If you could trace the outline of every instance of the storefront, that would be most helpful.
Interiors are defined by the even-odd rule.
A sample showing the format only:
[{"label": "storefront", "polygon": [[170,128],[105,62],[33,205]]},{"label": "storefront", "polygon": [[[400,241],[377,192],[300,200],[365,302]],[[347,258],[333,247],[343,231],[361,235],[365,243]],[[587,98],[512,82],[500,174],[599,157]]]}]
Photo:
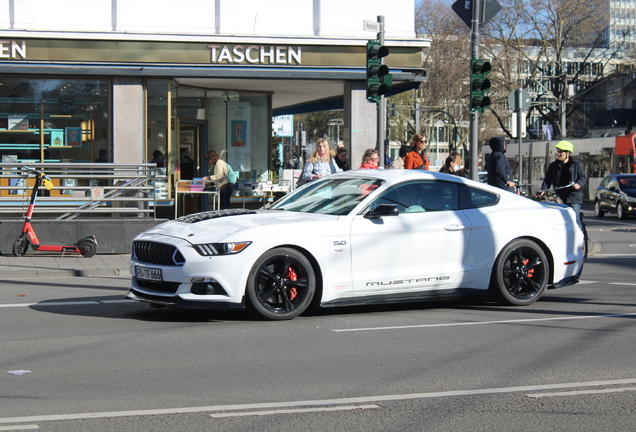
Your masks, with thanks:
[{"label": "storefront", "polygon": [[[201,38],[177,41],[26,39],[0,41],[0,152],[4,161],[145,163],[152,162],[165,169],[168,180],[158,196],[166,205],[174,202],[176,180],[204,177],[208,170],[202,156],[209,150],[226,151],[226,159],[245,181],[276,177],[272,169],[272,116],[338,108],[345,109],[345,145],[355,153],[357,147],[368,147],[375,132],[375,104],[367,103],[365,96],[365,41],[354,44],[304,45],[251,39],[227,37],[216,42],[205,41]],[[414,87],[421,62],[422,43],[392,48],[387,61],[393,73],[395,91]],[[206,207],[197,203],[195,210]]]}]

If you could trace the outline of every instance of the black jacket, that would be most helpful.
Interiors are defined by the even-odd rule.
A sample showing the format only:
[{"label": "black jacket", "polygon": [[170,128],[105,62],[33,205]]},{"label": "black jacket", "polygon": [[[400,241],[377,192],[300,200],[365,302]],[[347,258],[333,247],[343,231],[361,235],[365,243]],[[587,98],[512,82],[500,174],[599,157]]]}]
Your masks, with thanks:
[{"label": "black jacket", "polygon": [[551,163],[548,167],[542,184],[541,189],[544,190],[554,187],[564,186],[572,182],[579,184],[580,189],[576,190],[572,187],[555,191],[565,204],[582,204],[584,196],[583,189],[587,181],[587,177],[584,171],[582,164],[577,160],[571,158],[564,164],[557,160]]},{"label": "black jacket", "polygon": [[505,140],[501,137],[494,137],[490,139],[489,144],[492,150],[486,162],[486,170],[488,173],[488,184],[514,193],[514,188],[507,185],[507,181],[513,181],[512,172],[504,151]]}]

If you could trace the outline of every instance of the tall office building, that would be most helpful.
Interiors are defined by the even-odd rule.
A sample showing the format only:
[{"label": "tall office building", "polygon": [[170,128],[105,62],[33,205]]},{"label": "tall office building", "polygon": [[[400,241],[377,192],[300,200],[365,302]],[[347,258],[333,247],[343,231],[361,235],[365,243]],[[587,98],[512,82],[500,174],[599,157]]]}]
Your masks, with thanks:
[{"label": "tall office building", "polygon": [[610,0],[606,6],[604,13],[606,20],[606,40],[610,48],[619,48],[622,44],[629,51],[636,49],[636,0]]}]

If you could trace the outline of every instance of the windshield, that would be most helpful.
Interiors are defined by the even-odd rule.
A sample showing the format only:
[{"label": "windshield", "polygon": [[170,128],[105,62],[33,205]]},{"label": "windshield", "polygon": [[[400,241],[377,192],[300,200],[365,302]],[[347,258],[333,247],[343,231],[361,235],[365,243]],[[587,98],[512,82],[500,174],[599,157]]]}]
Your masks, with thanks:
[{"label": "windshield", "polygon": [[334,215],[346,215],[366,197],[385,181],[380,179],[346,178],[325,178],[312,182],[306,187],[291,193],[272,205],[270,209]]}]

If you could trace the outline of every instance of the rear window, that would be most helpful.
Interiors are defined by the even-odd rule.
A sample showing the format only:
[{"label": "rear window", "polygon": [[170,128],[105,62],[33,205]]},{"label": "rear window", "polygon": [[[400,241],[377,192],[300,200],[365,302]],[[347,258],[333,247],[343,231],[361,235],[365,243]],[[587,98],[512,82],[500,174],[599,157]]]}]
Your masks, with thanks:
[{"label": "rear window", "polygon": [[490,206],[495,204],[499,201],[499,196],[490,192],[465,186],[460,186],[460,209],[470,209]]}]

